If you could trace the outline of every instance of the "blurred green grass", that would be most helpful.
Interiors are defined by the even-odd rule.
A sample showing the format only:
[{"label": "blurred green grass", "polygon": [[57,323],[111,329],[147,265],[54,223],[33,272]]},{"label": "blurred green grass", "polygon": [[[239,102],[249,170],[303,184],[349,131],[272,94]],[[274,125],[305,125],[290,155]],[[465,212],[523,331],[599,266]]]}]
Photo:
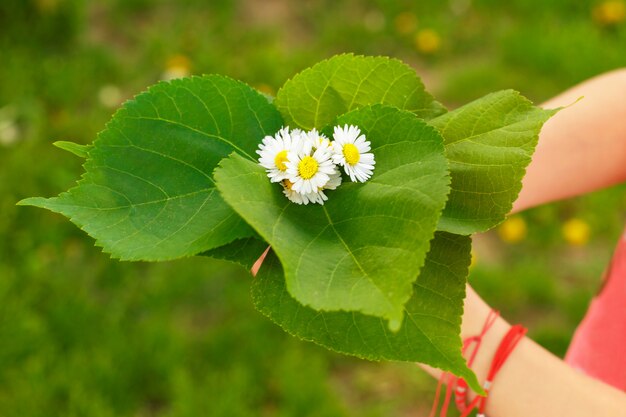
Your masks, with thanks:
[{"label": "blurred green grass", "polygon": [[[412,364],[377,364],[344,357],[289,337],[253,309],[249,298],[247,273],[227,263],[198,258],[158,264],[122,263],[108,259],[81,231],[59,216],[39,210],[14,206],[19,199],[36,195],[50,196],[70,187],[82,171],[79,159],[50,145],[55,139],[90,143],[120,103],[167,75],[221,73],[243,80],[271,95],[294,73],[326,57],[343,52],[390,55],[412,64],[423,77],[430,91],[452,108],[496,89],[516,88],[537,103],[588,77],[626,65],[626,24],[601,14],[602,1],[515,0],[504,3],[493,0],[407,1],[290,1],[112,0],[105,2],[73,0],[5,0],[0,3],[0,214],[0,398],[0,416],[417,416],[426,414],[435,384]],[[476,261],[470,280],[477,290],[508,319],[525,323],[537,341],[561,356],[599,281],[624,222],[626,187],[620,186],[568,201],[534,209],[520,215],[524,230],[492,231],[476,239]],[[574,239],[563,234],[564,223],[577,218],[589,227],[589,237]]]}]

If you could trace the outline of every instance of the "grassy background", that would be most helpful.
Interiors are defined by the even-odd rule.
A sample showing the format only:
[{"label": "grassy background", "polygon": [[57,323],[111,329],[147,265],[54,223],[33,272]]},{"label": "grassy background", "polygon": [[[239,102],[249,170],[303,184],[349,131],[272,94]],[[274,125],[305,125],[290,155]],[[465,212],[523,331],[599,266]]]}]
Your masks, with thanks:
[{"label": "grassy background", "polygon": [[[513,88],[539,102],[597,73],[626,65],[625,1],[514,0],[386,1],[292,1],[110,0],[105,2],[70,0],[3,0],[0,4],[0,392],[1,416],[423,416],[429,407],[435,383],[411,364],[370,363],[338,355],[289,337],[251,308],[247,274],[228,263],[196,258],[158,264],[116,262],[93,247],[93,241],[60,216],[32,208],[16,207],[14,202],[32,195],[51,196],[71,186],[82,171],[79,159],[50,145],[55,139],[90,143],[120,103],[162,78],[187,74],[220,73],[243,80],[270,94],[295,72],[338,52],[392,55],[413,65],[435,95],[452,108],[496,89]],[[561,356],[598,283],[624,222],[626,187],[620,186],[584,197],[531,210],[476,239],[472,284],[508,319],[529,325],[532,338]]]}]

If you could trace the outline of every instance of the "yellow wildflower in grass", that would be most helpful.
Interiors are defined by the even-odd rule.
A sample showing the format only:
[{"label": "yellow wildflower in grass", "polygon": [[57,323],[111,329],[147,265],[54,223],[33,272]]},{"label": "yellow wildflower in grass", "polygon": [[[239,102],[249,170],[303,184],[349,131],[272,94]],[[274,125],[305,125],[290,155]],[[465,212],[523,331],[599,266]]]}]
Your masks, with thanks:
[{"label": "yellow wildflower in grass", "polygon": [[170,57],[166,62],[166,67],[161,77],[164,80],[170,80],[185,77],[190,75],[191,62],[186,56],[178,54]]},{"label": "yellow wildflower in grass", "polygon": [[395,29],[399,34],[404,35],[409,35],[413,33],[417,28],[418,21],[416,15],[410,12],[403,12],[396,16],[394,20],[394,25]]},{"label": "yellow wildflower in grass", "polygon": [[593,18],[596,23],[602,26],[609,26],[616,25],[625,21],[626,19],[626,2],[623,0],[607,0],[595,6],[592,12]]},{"label": "yellow wildflower in grass", "polygon": [[424,54],[434,54],[440,49],[441,45],[441,39],[438,33],[432,29],[421,29],[415,36],[414,40],[416,49],[420,52]]},{"label": "yellow wildflower in grass", "polygon": [[568,244],[575,246],[581,246],[585,245],[588,241],[591,233],[590,227],[584,220],[576,218],[572,218],[564,223],[562,227],[562,233],[564,237]]},{"label": "yellow wildflower in grass", "polygon": [[497,231],[499,236],[504,242],[511,243],[516,243],[526,238],[527,232],[527,226],[525,221],[522,217],[514,216],[509,218],[498,227]]}]

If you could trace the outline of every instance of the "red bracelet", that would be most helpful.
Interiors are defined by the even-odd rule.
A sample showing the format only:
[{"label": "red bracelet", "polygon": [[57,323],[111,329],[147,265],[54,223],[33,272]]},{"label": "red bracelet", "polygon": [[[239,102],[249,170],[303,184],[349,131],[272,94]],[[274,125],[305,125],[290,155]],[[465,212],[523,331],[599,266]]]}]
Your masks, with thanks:
[{"label": "red bracelet", "polygon": [[[455,387],[455,402],[461,413],[461,417],[467,417],[477,406],[478,410],[478,417],[485,417],[486,402],[488,395],[495,377],[514,349],[527,332],[527,329],[520,325],[516,325],[511,327],[501,342],[494,356],[486,379],[483,385],[486,395],[484,396],[476,396],[469,406],[466,405],[467,385],[464,380],[449,373],[443,373],[439,380],[435,396],[435,400],[429,417],[435,417],[437,409],[442,384],[446,382],[446,395],[440,413],[440,417],[446,417],[452,393],[451,387]],[[473,345],[475,346],[467,361],[469,367],[471,367],[484,337],[486,333],[491,327],[499,315],[497,311],[492,310],[487,318],[480,334],[476,336],[465,338],[463,345],[463,355]]]},{"label": "red bracelet", "polygon": [[[527,329],[520,325],[514,325],[509,330],[501,342],[492,362],[487,378],[482,386],[486,393],[485,396],[476,397],[472,403],[478,404],[478,412],[477,417],[484,417],[485,415],[486,404],[489,393],[495,377],[519,342],[521,341],[527,332]],[[469,413],[463,413],[462,417],[466,417]],[[472,409],[474,405],[470,404],[468,408]]]},{"label": "red bracelet", "polygon": [[[462,378],[458,378],[449,373],[444,372],[439,379],[434,401],[433,406],[431,410],[430,417],[435,417],[439,400],[442,385],[446,383],[446,392],[444,401],[441,409],[440,416],[446,416],[449,405],[451,399],[452,391],[451,387],[455,387],[455,403],[461,412],[465,411],[466,407],[466,396],[468,387],[466,383]],[[492,309],[486,319],[480,334],[464,339],[462,352],[465,356],[470,347],[475,346],[467,362],[469,367],[471,367],[482,342],[483,337],[495,322],[500,313]]]},{"label": "red bracelet", "polygon": [[[483,339],[487,332],[492,326],[499,316],[499,312],[495,310],[491,310],[484,324],[481,332],[479,335],[466,338],[463,343],[463,347],[462,351],[464,356],[465,356],[470,347],[475,346],[467,361],[468,368],[472,366]],[[466,381],[459,377],[456,382],[455,395],[455,403],[460,412],[464,412],[467,407],[466,400],[468,387]]]}]

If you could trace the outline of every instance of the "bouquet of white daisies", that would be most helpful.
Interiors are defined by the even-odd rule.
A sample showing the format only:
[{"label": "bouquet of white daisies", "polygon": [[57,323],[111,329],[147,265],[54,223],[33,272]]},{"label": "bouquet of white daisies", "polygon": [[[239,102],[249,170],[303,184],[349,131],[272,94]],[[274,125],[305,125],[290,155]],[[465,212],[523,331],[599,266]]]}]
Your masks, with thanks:
[{"label": "bouquet of white daisies", "polygon": [[334,126],[333,142],[315,129],[306,132],[299,129],[282,128],[273,136],[265,136],[257,151],[260,165],[265,168],[271,182],[281,182],[286,198],[297,204],[317,203],[323,205],[328,198],[324,192],[326,190],[335,190],[342,182],[341,167],[353,182],[365,182],[371,177],[375,166],[375,159],[369,143],[356,125]]},{"label": "bouquet of white daisies", "polygon": [[452,372],[478,392],[481,386],[461,355],[460,325],[471,253],[471,235],[491,229],[503,221],[516,199],[542,124],[558,110],[539,109],[514,90],[495,92],[450,112],[427,91],[414,69],[395,59],[344,54],[327,59],[291,77],[271,99],[242,82],[217,74],[161,82],[123,104],[91,145],[57,141],[59,147],[85,159],[85,171],[75,186],[53,198],[28,197],[19,204],[41,207],[67,216],[115,258],[134,261],[161,261],[200,255],[233,261],[257,272],[251,288],[255,307],[293,335],[343,353],[369,359],[420,362]]}]

